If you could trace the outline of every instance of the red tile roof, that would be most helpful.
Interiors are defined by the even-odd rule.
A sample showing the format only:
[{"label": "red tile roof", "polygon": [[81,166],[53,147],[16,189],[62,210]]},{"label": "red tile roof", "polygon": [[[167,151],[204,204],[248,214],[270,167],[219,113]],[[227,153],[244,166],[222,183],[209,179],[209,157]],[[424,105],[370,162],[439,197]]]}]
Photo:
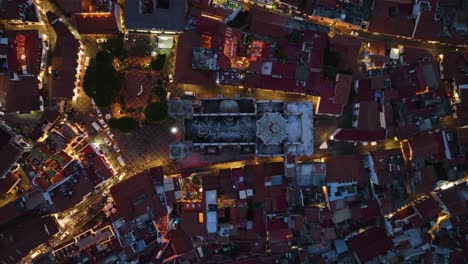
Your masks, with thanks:
[{"label": "red tile roof", "polygon": [[297,64],[287,63],[283,63],[273,62],[272,65],[272,70],[271,74],[274,75],[278,75],[282,77],[280,78],[295,79],[296,73]]},{"label": "red tile roof", "polygon": [[176,62],[175,69],[175,74],[174,78],[176,82],[202,85],[208,88],[215,88],[215,81],[216,73],[211,71],[197,70],[193,69],[191,63],[193,55],[192,55],[194,47],[201,47],[201,37],[198,31],[194,29],[187,31],[183,33],[179,36],[179,43],[184,43],[184,45],[178,45],[177,50]]},{"label": "red tile roof", "polygon": [[358,121],[358,129],[369,131],[373,131],[380,128],[380,116],[379,105],[374,101],[367,101],[365,102],[360,102],[359,114]]},{"label": "red tile roof", "polygon": [[410,156],[414,159],[418,158],[430,160],[434,159],[436,160],[445,159],[444,146],[443,140],[441,132],[436,133],[425,133],[413,138],[411,138],[408,142],[404,143],[409,145]]},{"label": "red tile roof", "polygon": [[115,206],[118,210],[116,214],[112,216],[113,220],[116,220],[122,217],[128,221],[130,221],[143,214],[148,212],[148,208],[153,215],[155,219],[159,219],[166,214],[166,207],[162,205],[158,195],[153,187],[151,176],[146,170],[136,175],[111,187],[110,192],[115,201]]},{"label": "red tile roof", "polygon": [[371,131],[359,129],[341,129],[334,137],[335,140],[352,141],[352,142],[361,141],[369,142],[370,141],[377,141],[384,140],[386,137],[386,129],[382,128],[381,128],[376,129]]},{"label": "red tile roof", "polygon": [[72,34],[64,23],[58,20],[52,25],[52,27],[57,35],[56,46],[53,53],[52,60],[52,68],[56,73],[57,76],[52,77],[51,90],[51,97],[58,98],[69,100],[71,100],[73,96],[73,90],[75,87],[76,74],[79,46],[79,42]]},{"label": "red tile roof", "polygon": [[344,74],[337,74],[336,78],[337,80],[336,86],[335,87],[333,104],[339,104],[346,105],[348,102],[352,84],[352,75]]},{"label": "red tile roof", "polygon": [[91,13],[91,14],[82,13],[80,14],[75,14],[72,16],[72,20],[76,26],[76,28],[80,34],[118,34],[119,32],[116,19],[112,13],[103,13],[95,14]]},{"label": "red tile roof", "polygon": [[204,223],[200,223],[198,222],[199,216],[198,218],[199,213],[202,213],[204,218],[205,217],[205,213],[203,212],[204,208],[203,207],[199,209],[194,211],[192,211],[182,210],[181,216],[180,219],[180,225],[181,229],[191,237],[195,236],[204,235],[206,234],[206,224]]},{"label": "red tile roof", "polygon": [[18,58],[18,53],[26,55],[26,59],[27,71],[32,75],[37,75],[39,72],[39,59],[40,45],[39,32],[36,30],[26,30],[24,31],[5,31],[5,36],[9,38],[9,44],[11,45],[8,50],[8,67],[9,71],[17,72],[21,70],[20,58]]},{"label": "red tile roof", "polygon": [[58,228],[55,222],[55,218],[51,216],[44,216],[42,217],[31,215],[32,216],[19,218],[15,221],[1,227],[0,231],[6,239],[0,240],[0,262],[9,263],[17,263],[31,251],[41,244],[46,243],[52,238],[52,236],[58,233]]},{"label": "red tile roof", "polygon": [[419,22],[417,25],[416,32],[415,30],[414,38],[426,40],[438,40],[439,38],[439,31],[440,26],[438,22],[434,20],[435,12],[435,7],[432,7],[434,11],[421,11]]},{"label": "red tile roof", "polygon": [[337,104],[333,103],[335,95],[335,90],[333,86],[333,82],[324,80],[323,79],[320,83],[319,87],[320,91],[320,99],[317,111],[317,113],[333,115],[341,115],[343,110],[343,104]]},{"label": "red tile roof", "polygon": [[436,219],[442,210],[437,202],[430,196],[429,196],[424,200],[419,202],[414,206],[417,211],[420,215],[423,220],[426,221],[431,221]]},{"label": "red tile roof", "polygon": [[[379,150],[371,152],[370,153],[371,156],[374,164],[374,168],[378,179],[378,183],[379,185],[383,185],[388,184],[392,182],[392,177],[390,174],[390,170],[389,165],[387,161],[389,159],[390,155],[401,155],[402,157],[402,153],[400,149],[393,149],[389,150]],[[399,172],[403,174],[404,171],[403,164]],[[398,169],[393,169],[396,170]]]},{"label": "red tile roof", "polygon": [[392,240],[385,234],[385,229],[381,227],[374,226],[369,229],[355,236],[348,240],[348,244],[350,249],[355,252],[356,256],[362,264],[380,255],[386,255],[387,251],[391,249],[393,245]]},{"label": "red tile roof", "polygon": [[357,180],[359,184],[363,184],[366,182],[364,169],[360,155],[338,155],[340,156],[327,157],[325,161],[326,167],[326,174],[325,181],[329,183],[334,182],[341,182]]},{"label": "red tile roof", "polygon": [[262,35],[263,36],[267,36],[275,38],[281,38],[286,37],[288,33],[285,26],[288,18],[285,16],[280,15],[258,8],[254,8],[250,10],[250,31],[256,34]]},{"label": "red tile roof", "polygon": [[217,32],[218,28],[222,22],[219,21],[208,17],[203,16],[199,16],[196,20],[196,28],[199,32],[204,33],[211,35],[213,35]]},{"label": "red tile roof", "polygon": [[468,208],[468,201],[464,197],[468,191],[466,183],[462,183],[442,191],[437,194],[449,211],[451,215],[456,216],[466,215]]},{"label": "red tile roof", "polygon": [[[402,4],[394,3],[386,1],[377,1],[374,6],[373,15],[370,21],[369,31],[373,31],[393,35],[399,35],[404,36],[411,37],[414,27],[414,20],[408,19],[412,12],[412,4]],[[393,17],[389,14],[391,9],[395,10]]]},{"label": "red tile roof", "polygon": [[0,82],[4,83],[3,91],[6,98],[6,103],[5,107],[7,112],[16,112],[18,111],[23,113],[38,110],[40,110],[39,89],[39,83],[37,77],[33,76],[21,76],[19,80],[14,81],[9,79],[7,75],[3,75],[5,76],[0,76]]},{"label": "red tile roof", "polygon": [[18,174],[10,173],[12,172],[7,172],[6,176],[4,178],[0,178],[0,196],[2,196],[6,194],[9,190],[16,185],[19,179],[20,181],[20,177]]}]

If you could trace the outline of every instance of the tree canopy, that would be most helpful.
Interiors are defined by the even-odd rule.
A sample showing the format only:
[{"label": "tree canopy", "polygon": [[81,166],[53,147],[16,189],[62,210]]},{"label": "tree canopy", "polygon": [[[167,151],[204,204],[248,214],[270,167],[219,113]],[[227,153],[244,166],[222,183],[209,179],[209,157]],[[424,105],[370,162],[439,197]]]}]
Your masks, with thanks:
[{"label": "tree canopy", "polygon": [[156,59],[152,60],[150,64],[150,66],[153,70],[158,71],[162,70],[165,64],[166,60],[166,54],[162,54],[164,53],[157,55]]},{"label": "tree canopy", "polygon": [[159,102],[154,102],[156,103],[151,103],[146,107],[144,112],[146,121],[150,123],[153,123],[161,121],[166,119],[168,109],[167,104]]},{"label": "tree canopy", "polygon": [[136,129],[137,127],[137,121],[134,119],[130,117],[124,116],[125,117],[117,118],[111,118],[109,121],[109,127],[112,129],[118,130],[125,133],[128,133]]},{"label": "tree canopy", "polygon": [[96,56],[96,63],[86,69],[83,85],[84,91],[89,97],[93,98],[98,107],[108,107],[113,103],[121,88],[122,81],[122,77],[115,69],[112,64],[112,56],[106,51],[100,51]]},{"label": "tree canopy", "polygon": [[164,86],[163,82],[160,80],[158,80],[157,84],[153,87],[153,91],[154,95],[158,97],[162,100],[164,100],[166,98],[167,92],[166,88]]},{"label": "tree canopy", "polygon": [[124,36],[125,35],[121,34],[116,37],[111,38],[106,41],[108,42],[103,43],[102,47],[104,51],[105,50],[108,51],[111,56],[116,57],[120,60],[123,61],[128,57],[128,52],[124,44]]}]

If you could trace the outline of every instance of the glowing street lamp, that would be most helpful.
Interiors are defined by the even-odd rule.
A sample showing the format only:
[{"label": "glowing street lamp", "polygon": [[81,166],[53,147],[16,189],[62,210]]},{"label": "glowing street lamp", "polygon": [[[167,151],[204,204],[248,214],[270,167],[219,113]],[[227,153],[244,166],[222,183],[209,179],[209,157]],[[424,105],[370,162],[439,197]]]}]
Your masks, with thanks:
[{"label": "glowing street lamp", "polygon": [[172,134],[176,134],[178,131],[177,127],[173,127],[172,126],[171,131]]}]

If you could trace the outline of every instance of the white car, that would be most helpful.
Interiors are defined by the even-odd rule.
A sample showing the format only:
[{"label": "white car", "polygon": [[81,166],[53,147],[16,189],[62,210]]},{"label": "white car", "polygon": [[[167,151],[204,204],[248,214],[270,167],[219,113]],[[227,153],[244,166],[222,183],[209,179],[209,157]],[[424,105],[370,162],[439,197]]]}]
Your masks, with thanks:
[{"label": "white car", "polygon": [[173,83],[174,81],[172,74],[170,74],[169,73],[168,78],[169,83]]},{"label": "white car", "polygon": [[104,141],[110,148],[112,145],[111,139],[110,141],[108,138],[104,138]]},{"label": "white car", "polygon": [[120,152],[120,150],[118,146],[117,145],[113,145],[114,150],[118,153]]},{"label": "white car", "polygon": [[351,33],[350,34],[355,36],[359,36],[359,33],[355,31],[351,31]]},{"label": "white car", "polygon": [[98,115],[98,117],[102,117],[102,112],[97,108],[96,107],[96,111]]},{"label": "white car", "polygon": [[99,123],[105,128],[107,128],[107,125],[103,119],[98,119]]},{"label": "white car", "polygon": [[96,39],[96,42],[99,43],[103,43],[107,42],[107,39],[103,38],[100,38]]},{"label": "white car", "polygon": [[109,137],[113,139],[114,138],[114,134],[109,130],[106,130],[107,133]]}]

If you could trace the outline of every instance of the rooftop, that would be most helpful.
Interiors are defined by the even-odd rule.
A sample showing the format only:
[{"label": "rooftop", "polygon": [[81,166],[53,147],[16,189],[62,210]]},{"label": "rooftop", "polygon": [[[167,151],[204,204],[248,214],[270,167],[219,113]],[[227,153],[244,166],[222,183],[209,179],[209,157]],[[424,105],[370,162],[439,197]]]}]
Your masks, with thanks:
[{"label": "rooftop", "polygon": [[75,14],[72,16],[72,20],[76,26],[77,29],[80,34],[118,34],[119,30],[116,19],[112,13],[97,13],[99,14],[92,13],[90,14],[82,13],[80,14]]},{"label": "rooftop", "polygon": [[341,155],[337,156],[328,157],[325,159],[326,169],[326,176],[325,180],[327,183],[340,182],[354,181],[358,181],[358,183],[363,184],[366,182],[365,176],[364,169],[360,155]]},{"label": "rooftop", "polygon": [[117,220],[122,217],[127,221],[131,221],[136,218],[144,214],[148,214],[153,219],[158,219],[166,214],[166,208],[162,203],[159,196],[156,192],[156,189],[153,185],[153,180],[151,175],[148,171],[144,171],[111,187],[110,192],[115,202],[115,206],[118,210],[116,214],[112,216],[112,220]]},{"label": "rooftop", "polygon": [[185,15],[188,8],[187,1],[175,0],[160,1],[152,0],[145,1],[135,0],[125,1],[125,8],[124,6],[126,28],[130,30],[146,30],[177,31],[182,31],[185,24]]},{"label": "rooftop", "polygon": [[13,142],[14,136],[12,133],[2,126],[0,126],[0,156],[2,157],[0,160],[0,175],[3,175],[6,171],[10,169],[14,162],[18,159],[22,152],[22,150]]},{"label": "rooftop", "polygon": [[[80,45],[79,42],[72,34],[65,24],[59,20],[55,20],[51,23],[53,28],[57,35],[56,47],[55,48],[52,57],[52,65],[53,75],[51,86],[51,96],[55,98],[60,98],[70,100],[73,96],[75,85],[78,62],[78,54]],[[46,13],[49,17],[50,12]]]},{"label": "rooftop", "polygon": [[27,0],[17,0],[13,1],[0,1],[0,19],[11,20],[17,20],[33,22],[38,22],[37,11],[33,3]]},{"label": "rooftop", "polygon": [[10,264],[11,263],[17,263],[33,249],[43,243],[46,243],[54,235],[58,232],[58,228],[53,217],[49,216],[41,216],[30,215],[32,216],[19,218],[15,221],[9,224],[0,227],[0,234],[2,234],[0,241],[0,261]]},{"label": "rooftop", "polygon": [[392,240],[388,237],[386,233],[384,228],[373,226],[365,231],[351,238],[347,241],[350,249],[355,252],[356,256],[362,264],[380,255],[384,255],[392,248],[393,244]]}]

